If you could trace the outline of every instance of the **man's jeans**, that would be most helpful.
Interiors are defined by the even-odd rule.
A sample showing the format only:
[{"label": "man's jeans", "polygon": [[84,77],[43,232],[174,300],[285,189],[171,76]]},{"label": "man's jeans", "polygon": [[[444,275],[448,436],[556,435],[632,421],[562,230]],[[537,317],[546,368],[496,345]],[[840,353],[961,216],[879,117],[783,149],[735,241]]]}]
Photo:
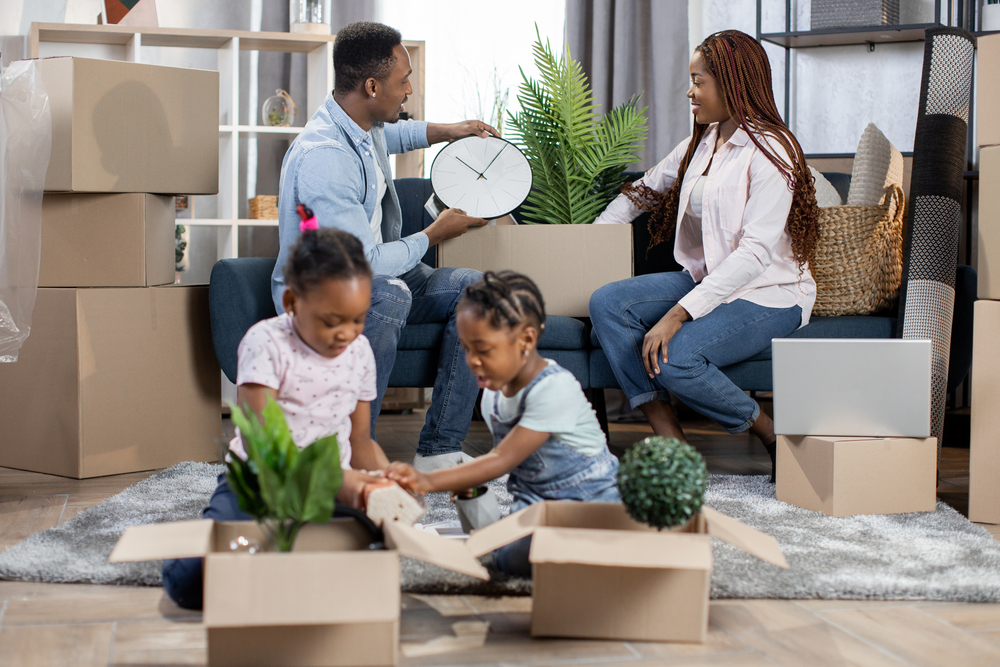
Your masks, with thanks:
[{"label": "man's jeans", "polygon": [[668,344],[668,362],[664,364],[659,354],[660,373],[651,379],[643,364],[642,353],[644,336],[678,301],[696,286],[688,272],[670,272],[639,276],[606,285],[592,295],[589,310],[594,329],[619,384],[634,408],[654,400],[669,400],[667,389],[693,409],[717,422],[731,433],[739,433],[748,429],[759,416],[759,406],[718,369],[743,361],[768,348],[772,338],[787,336],[800,326],[802,307],[769,308],[741,299],[719,306],[703,317],[684,323]]},{"label": "man's jeans", "polygon": [[457,334],[455,309],[466,287],[481,279],[482,274],[475,270],[451,268],[434,269],[420,262],[415,268],[396,278],[380,275],[373,277],[372,300],[364,331],[373,349],[377,370],[377,399],[371,403],[372,435],[393,366],[402,329],[406,324],[446,323],[433,390],[432,401],[419,440],[418,453],[427,456],[461,451],[461,443],[467,435],[478,390],[475,379],[468,370]]}]

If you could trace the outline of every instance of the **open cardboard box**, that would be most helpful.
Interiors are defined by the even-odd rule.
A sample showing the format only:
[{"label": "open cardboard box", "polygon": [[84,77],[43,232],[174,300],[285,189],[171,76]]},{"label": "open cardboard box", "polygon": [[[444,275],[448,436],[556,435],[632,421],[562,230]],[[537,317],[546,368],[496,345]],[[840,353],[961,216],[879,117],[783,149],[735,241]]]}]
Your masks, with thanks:
[{"label": "open cardboard box", "polygon": [[380,666],[397,664],[398,655],[399,616],[401,603],[400,556],[407,556],[487,581],[489,574],[459,541],[449,540],[397,523],[387,523],[384,529],[389,550],[370,550],[372,536],[354,519],[336,519],[325,525],[307,524],[300,530],[293,553],[251,553],[231,551],[230,543],[240,536],[266,544],[266,537],[255,522],[219,522],[200,520],[130,527],[122,536],[109,557],[109,562],[129,562],[188,557],[205,557],[204,596],[204,622],[207,629],[209,666],[282,665],[286,667]]},{"label": "open cardboard box", "polygon": [[472,534],[465,544],[472,556],[483,555],[528,535],[533,535],[530,557],[533,567],[533,602],[531,636],[671,642],[705,642],[707,634],[712,563],[711,537],[716,537],[778,567],[789,567],[775,539],[707,507],[685,526],[661,532],[631,519],[621,503],[540,502]]}]

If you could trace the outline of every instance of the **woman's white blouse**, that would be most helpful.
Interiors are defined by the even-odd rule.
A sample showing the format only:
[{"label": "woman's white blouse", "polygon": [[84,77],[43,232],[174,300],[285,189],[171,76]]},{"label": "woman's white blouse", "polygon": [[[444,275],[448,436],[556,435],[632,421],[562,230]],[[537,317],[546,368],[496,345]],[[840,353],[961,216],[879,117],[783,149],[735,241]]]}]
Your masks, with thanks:
[{"label": "woman's white blouse", "polygon": [[[695,319],[705,316],[718,306],[741,298],[765,307],[784,308],[799,305],[802,310],[802,325],[807,324],[815,300],[816,286],[807,266],[801,272],[793,256],[790,237],[786,224],[792,201],[792,191],[780,172],[741,128],[712,155],[719,125],[713,124],[706,132],[689,165],[680,192],[674,257],[692,276],[698,285],[678,303]],[[682,142],[662,161],[643,175],[641,182],[657,191],[666,192],[675,182],[679,165],[690,141],[690,137]],[[642,212],[623,195],[618,195],[593,224],[628,224]],[[711,167],[705,180],[700,221],[689,213],[689,204],[697,177],[705,172],[711,159]],[[779,157],[786,155],[779,143],[759,135]]]}]

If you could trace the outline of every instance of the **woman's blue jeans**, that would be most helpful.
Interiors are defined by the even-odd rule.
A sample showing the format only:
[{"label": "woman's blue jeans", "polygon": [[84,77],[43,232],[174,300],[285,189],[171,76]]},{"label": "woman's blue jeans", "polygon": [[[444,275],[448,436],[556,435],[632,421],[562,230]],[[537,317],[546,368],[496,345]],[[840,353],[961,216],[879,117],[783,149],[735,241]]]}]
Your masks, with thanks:
[{"label": "woman's blue jeans", "polygon": [[768,348],[772,339],[789,335],[801,325],[801,309],[798,305],[787,308],[769,308],[741,299],[719,306],[705,316],[685,323],[669,342],[666,365],[659,359],[660,374],[650,378],[643,363],[642,350],[645,335],[678,301],[696,286],[688,272],[670,272],[639,276],[606,285],[592,295],[589,306],[593,327],[619,384],[634,409],[653,400],[669,400],[668,390],[694,410],[716,421],[732,434],[748,430],[759,415],[759,406],[718,369],[746,360]]}]

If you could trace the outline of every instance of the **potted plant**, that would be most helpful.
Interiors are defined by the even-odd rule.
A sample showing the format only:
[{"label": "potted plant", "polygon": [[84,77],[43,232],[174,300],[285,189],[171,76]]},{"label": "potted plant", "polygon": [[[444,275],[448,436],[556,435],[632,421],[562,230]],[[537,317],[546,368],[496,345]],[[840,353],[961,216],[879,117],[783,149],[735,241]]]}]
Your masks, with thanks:
[{"label": "potted plant", "polygon": [[620,463],[617,481],[624,506],[631,517],[658,529],[669,528],[685,524],[700,512],[703,504],[708,475],[705,463],[701,455],[691,446],[676,439],[653,435],[637,443],[627,451]]},{"label": "potted plant", "polygon": [[226,460],[228,485],[237,498],[241,509],[261,524],[274,549],[283,552],[291,551],[300,528],[306,523],[326,523],[330,521],[343,478],[338,443],[335,435],[321,439],[301,449],[294,442],[281,409],[269,396],[260,418],[246,405],[243,409],[231,404],[233,422],[239,429],[247,454],[246,460],[230,454]]},{"label": "potted plant", "polygon": [[628,102],[601,115],[586,77],[579,63],[573,60],[567,46],[562,54],[557,57],[548,41],[543,43],[536,24],[537,39],[533,46],[535,62],[541,77],[536,82],[521,70],[522,80],[517,97],[522,110],[508,116],[512,137],[525,154],[532,169],[533,189],[522,209],[528,221],[556,224],[590,224],[617,194],[624,180],[623,174],[628,165],[636,162],[646,136],[646,108],[638,109],[638,94]]}]

